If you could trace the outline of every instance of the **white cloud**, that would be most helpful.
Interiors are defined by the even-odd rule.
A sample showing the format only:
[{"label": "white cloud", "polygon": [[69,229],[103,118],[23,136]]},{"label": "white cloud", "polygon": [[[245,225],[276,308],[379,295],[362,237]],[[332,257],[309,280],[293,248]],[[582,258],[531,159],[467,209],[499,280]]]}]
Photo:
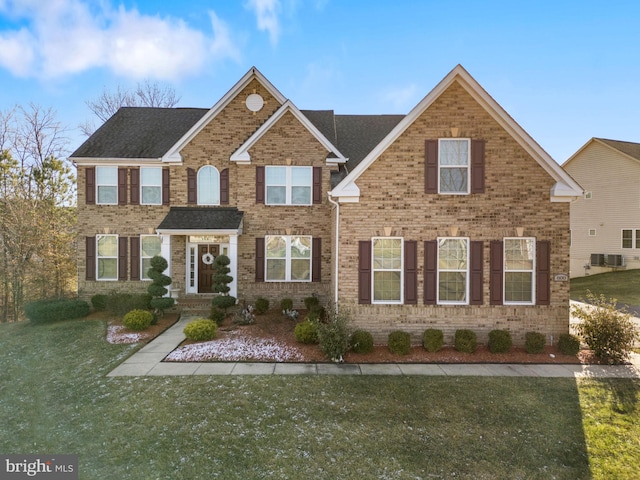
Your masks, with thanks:
[{"label": "white cloud", "polygon": [[51,78],[71,74],[98,67],[106,68],[119,75],[134,78],[176,79],[198,73],[208,61],[228,59],[239,60],[239,52],[232,40],[227,25],[211,11],[212,35],[194,29],[178,18],[143,15],[135,9],[111,8],[109,0],[90,4],[82,0],[19,0],[0,0],[0,12],[26,26],[16,30],[0,33],[0,65],[17,76]]},{"label": "white cloud", "polygon": [[246,7],[254,12],[256,16],[258,29],[262,31],[267,31],[272,45],[276,45],[277,44],[281,29],[278,17],[281,9],[281,5],[279,0],[248,0]]}]

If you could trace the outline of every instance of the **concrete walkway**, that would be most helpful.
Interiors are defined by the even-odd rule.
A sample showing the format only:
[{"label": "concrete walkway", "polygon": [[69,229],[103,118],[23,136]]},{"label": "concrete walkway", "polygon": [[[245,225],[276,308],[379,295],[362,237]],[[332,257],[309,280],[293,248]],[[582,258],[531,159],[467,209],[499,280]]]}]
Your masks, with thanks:
[{"label": "concrete walkway", "polygon": [[640,355],[633,355],[632,364],[616,366],[561,364],[376,364],[293,363],[239,362],[163,362],[162,360],[185,339],[183,332],[184,326],[193,319],[186,316],[138,351],[107,375],[111,377],[124,376],[210,375],[411,375],[434,376],[503,376],[593,378],[640,378]]}]

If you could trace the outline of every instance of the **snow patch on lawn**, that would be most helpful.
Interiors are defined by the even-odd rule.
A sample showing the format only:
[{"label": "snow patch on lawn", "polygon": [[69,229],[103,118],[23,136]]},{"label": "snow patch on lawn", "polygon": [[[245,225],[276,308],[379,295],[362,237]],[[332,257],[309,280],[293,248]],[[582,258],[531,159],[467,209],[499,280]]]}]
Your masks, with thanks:
[{"label": "snow patch on lawn", "polygon": [[136,343],[142,340],[143,335],[139,333],[124,332],[128,329],[121,325],[109,325],[107,333],[107,342],[114,344],[125,344]]},{"label": "snow patch on lawn", "polygon": [[178,348],[166,357],[164,361],[205,361],[209,360],[226,361],[270,361],[279,362],[304,360],[303,356],[297,348],[280,343],[276,338],[259,338],[248,336],[242,333],[232,333],[227,337],[211,341],[186,345]]}]

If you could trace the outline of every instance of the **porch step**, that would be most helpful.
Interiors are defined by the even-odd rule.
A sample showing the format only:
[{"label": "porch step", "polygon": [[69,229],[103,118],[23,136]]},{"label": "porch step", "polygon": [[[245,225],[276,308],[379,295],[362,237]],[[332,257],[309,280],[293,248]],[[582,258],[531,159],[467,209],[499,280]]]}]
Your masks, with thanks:
[{"label": "porch step", "polygon": [[186,295],[178,298],[176,307],[180,310],[180,312],[185,314],[202,316],[206,318],[211,312],[211,301],[214,295],[202,295],[192,296]]}]

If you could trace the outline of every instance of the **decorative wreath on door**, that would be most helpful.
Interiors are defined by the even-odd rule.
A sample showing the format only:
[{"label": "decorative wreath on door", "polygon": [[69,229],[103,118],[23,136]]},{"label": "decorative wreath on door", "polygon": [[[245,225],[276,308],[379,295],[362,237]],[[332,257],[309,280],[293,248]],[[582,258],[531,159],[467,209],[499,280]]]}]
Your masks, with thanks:
[{"label": "decorative wreath on door", "polygon": [[202,255],[202,262],[207,265],[209,265],[213,264],[214,260],[215,257],[210,253],[206,253]]}]

